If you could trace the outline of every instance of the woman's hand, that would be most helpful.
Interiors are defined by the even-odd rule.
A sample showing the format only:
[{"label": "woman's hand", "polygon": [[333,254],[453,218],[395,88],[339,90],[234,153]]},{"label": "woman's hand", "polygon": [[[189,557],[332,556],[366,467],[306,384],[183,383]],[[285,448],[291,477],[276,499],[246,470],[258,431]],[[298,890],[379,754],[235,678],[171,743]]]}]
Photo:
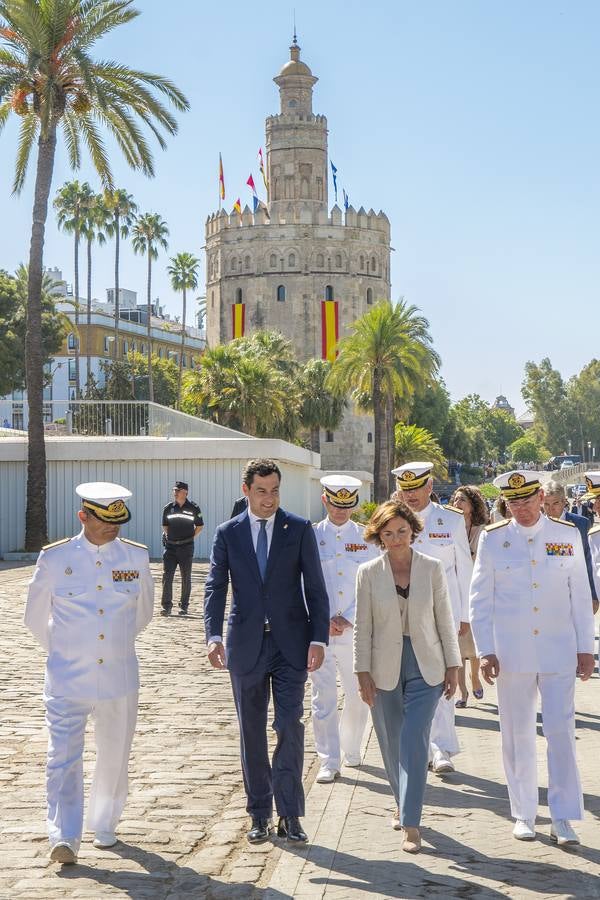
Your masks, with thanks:
[{"label": "woman's hand", "polygon": [[376,686],[374,681],[369,672],[361,672],[357,675],[359,683],[359,693],[361,698],[369,707],[373,707],[375,705],[376,691]]},{"label": "woman's hand", "polygon": [[444,695],[445,699],[450,700],[455,693],[458,683],[458,667],[451,667],[446,669],[444,684]]}]

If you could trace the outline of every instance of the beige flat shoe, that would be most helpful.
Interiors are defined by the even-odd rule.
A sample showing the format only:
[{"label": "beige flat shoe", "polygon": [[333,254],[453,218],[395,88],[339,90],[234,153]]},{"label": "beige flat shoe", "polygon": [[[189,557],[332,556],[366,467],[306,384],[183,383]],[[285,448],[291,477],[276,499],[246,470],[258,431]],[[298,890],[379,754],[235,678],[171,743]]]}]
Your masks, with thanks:
[{"label": "beige flat shoe", "polygon": [[405,852],[415,854],[421,851],[421,837],[419,829],[415,827],[405,827],[404,830],[405,837],[401,849]]}]

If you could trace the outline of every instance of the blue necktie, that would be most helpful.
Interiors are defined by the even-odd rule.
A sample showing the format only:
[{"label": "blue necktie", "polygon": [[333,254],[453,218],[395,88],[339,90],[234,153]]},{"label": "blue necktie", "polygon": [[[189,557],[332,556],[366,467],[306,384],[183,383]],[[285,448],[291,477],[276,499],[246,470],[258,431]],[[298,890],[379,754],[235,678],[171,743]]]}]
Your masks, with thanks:
[{"label": "blue necktie", "polygon": [[266,528],[267,519],[259,519],[260,529],[257,540],[256,555],[261,578],[264,583],[266,574],[268,553],[268,546]]}]

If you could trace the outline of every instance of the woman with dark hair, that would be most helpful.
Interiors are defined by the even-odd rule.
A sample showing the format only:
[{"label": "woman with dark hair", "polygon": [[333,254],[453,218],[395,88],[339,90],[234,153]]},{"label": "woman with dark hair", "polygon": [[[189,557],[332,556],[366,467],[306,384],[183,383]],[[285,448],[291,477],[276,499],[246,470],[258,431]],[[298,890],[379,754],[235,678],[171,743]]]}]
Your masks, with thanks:
[{"label": "woman with dark hair", "polygon": [[423,526],[416,514],[401,500],[390,500],[376,509],[365,529],[365,539],[378,545],[385,552],[358,568],[356,587],[357,604],[354,631],[354,671],[358,674],[360,698],[369,705],[386,772],[397,806],[392,827],[404,830],[403,851],[416,854],[421,848],[420,825],[428,764],[430,728],[437,704],[443,693],[450,700],[456,689],[460,655],[443,564],[438,560],[415,551],[411,545]]},{"label": "woman with dark hair", "polygon": [[[486,502],[481,492],[477,487],[464,485],[455,491],[451,500],[451,504],[463,512],[472,559],[476,556],[480,534],[489,521],[489,514]],[[483,698],[484,691],[479,676],[479,662],[470,627],[464,634],[459,635],[459,645],[463,662],[458,677],[458,683],[461,696],[456,702],[456,708],[463,708],[467,707],[468,693],[466,682],[466,660],[470,660],[471,682],[475,699],[479,700]]]}]

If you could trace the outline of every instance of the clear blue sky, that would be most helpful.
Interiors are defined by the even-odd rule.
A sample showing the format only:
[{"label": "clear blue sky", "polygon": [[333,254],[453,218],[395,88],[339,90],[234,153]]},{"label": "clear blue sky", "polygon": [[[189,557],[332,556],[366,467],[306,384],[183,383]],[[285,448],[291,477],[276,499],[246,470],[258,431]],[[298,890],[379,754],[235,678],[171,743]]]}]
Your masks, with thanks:
[{"label": "clear blue sky", "polygon": [[[503,0],[502,4],[479,0],[375,0],[369,5],[357,0],[295,1],[301,55],[320,79],[315,90],[315,111],[328,115],[331,156],[354,205],[384,210],[391,220],[393,299],[402,295],[425,313],[443,362],[442,374],[454,399],[475,391],[490,401],[501,391],[521,413],[520,387],[525,360],[549,356],[566,377],[598,353],[595,327],[598,319],[600,274],[599,233],[600,94],[597,62],[600,6],[595,0]],[[202,257],[205,217],[217,207],[218,151],[223,153],[229,206],[238,195],[250,202],[245,182],[251,170],[259,185],[256,152],[264,143],[264,118],[278,109],[278,92],[271,80],[288,57],[293,6],[267,0],[262,3],[137,0],[143,15],[97,49],[100,54],[171,77],[187,94],[192,106],[166,153],[156,150],[156,178],[151,181],[131,173],[114,152],[116,182],[135,195],[142,211],[160,212],[170,227],[170,254],[187,249]],[[14,124],[0,138],[1,267],[11,270],[28,255],[32,178],[19,199],[10,194],[16,135]],[[58,232],[50,215],[44,262],[60,267],[72,281],[72,241]],[[145,266],[125,247],[120,283],[145,297]],[[165,254],[156,262],[153,294],[175,315],[180,302],[169,286]],[[97,250],[92,293],[103,300],[112,280],[112,251]],[[70,176],[62,150],[57,160],[52,193]],[[87,162],[80,176],[99,186]]]}]

